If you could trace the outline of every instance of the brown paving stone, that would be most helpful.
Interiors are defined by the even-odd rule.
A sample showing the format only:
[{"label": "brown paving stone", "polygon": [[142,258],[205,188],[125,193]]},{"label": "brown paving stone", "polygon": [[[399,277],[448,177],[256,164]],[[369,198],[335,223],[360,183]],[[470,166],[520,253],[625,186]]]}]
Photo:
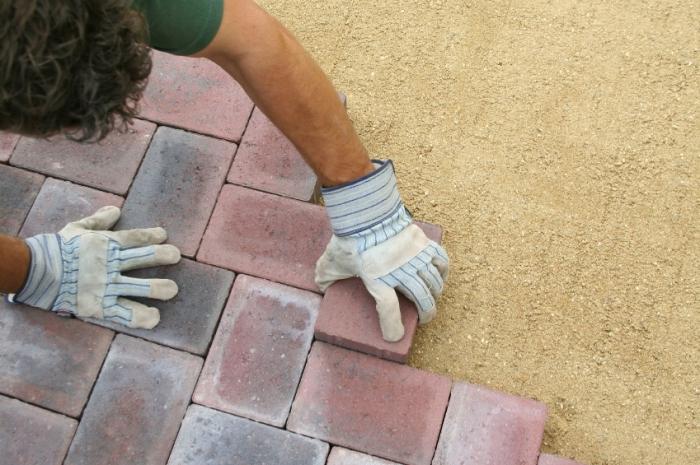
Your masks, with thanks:
[{"label": "brown paving stone", "polygon": [[13,150],[20,137],[19,135],[14,134],[0,131],[0,162],[7,162],[12,154]]},{"label": "brown paving stone", "polygon": [[328,451],[328,445],[320,441],[297,435],[292,433],[196,405],[191,405],[188,410],[169,460],[168,465],[286,465],[324,465]]},{"label": "brown paving stone", "polygon": [[338,447],[334,447],[331,452],[328,459],[327,465],[399,465],[399,464],[382,459],[346,449]]},{"label": "brown paving stone", "polygon": [[431,461],[447,404],[452,381],[444,377],[316,341],[313,346],[287,425],[289,430],[348,448],[409,465],[428,465]]},{"label": "brown paving stone", "polygon": [[299,382],[313,337],[313,328],[321,298],[316,294],[260,279],[247,276],[238,276],[194,396],[195,402],[251,419],[276,426],[284,426]]},{"label": "brown paving stone", "polygon": [[44,183],[20,231],[21,236],[28,237],[38,234],[57,232],[70,222],[75,221],[92,214],[102,207],[110,205],[120,207],[124,201],[122,197],[65,181],[49,178]]},{"label": "brown paving stone", "polygon": [[232,143],[167,127],[159,127],[125,202],[121,220],[117,225],[117,229],[126,229],[159,226],[164,227],[168,233],[168,242],[178,246],[184,256],[193,256],[196,252],[236,149]]},{"label": "brown paving stone", "polygon": [[151,330],[130,328],[111,322],[96,320],[91,321],[118,331],[171,347],[202,355],[207,351],[234,278],[235,273],[183,258],[177,265],[151,268],[127,273],[128,275],[143,278],[153,278],[172,279],[178,284],[179,290],[178,295],[169,301],[141,300],[159,309],[161,317],[159,324]]},{"label": "brown paving stone", "polygon": [[15,399],[0,396],[0,465],[61,465],[74,433],[77,425],[76,420],[26,404]]},{"label": "brown paving stone", "polygon": [[253,108],[253,103],[234,79],[212,62],[206,59],[199,59],[175,56],[160,52],[153,52],[154,67],[141,103],[141,114],[144,118],[164,124],[237,142],[240,140]]},{"label": "brown paving stone", "polygon": [[74,319],[60,317],[50,312],[0,301],[0,392],[43,407],[75,417],[81,413],[108,349],[113,335],[111,331]]},{"label": "brown paving stone", "polygon": [[133,126],[124,134],[114,131],[103,140],[96,143],[79,143],[68,139],[64,136],[57,136],[47,139],[37,139],[22,137],[16,147],[11,160],[12,164],[53,176],[122,195],[126,193],[146,151],[156,126],[148,121],[135,120]]},{"label": "brown paving stone", "polygon": [[453,387],[449,405],[433,465],[461,465],[465,463],[476,465],[537,465],[547,413],[546,406],[533,400],[521,398],[466,383],[457,383]]},{"label": "brown paving stone", "polygon": [[546,454],[541,454],[539,458],[538,465],[582,465],[572,460],[557,456]]},{"label": "brown paving stone", "polygon": [[258,108],[256,108],[241,141],[240,146],[227,179],[231,183],[297,199],[308,202],[313,197],[317,183],[317,179],[313,171],[306,163],[293,145]]},{"label": "brown paving stone", "polygon": [[0,165],[0,234],[16,235],[20,229],[44,181],[43,176],[20,169],[4,165]]},{"label": "brown paving stone", "polygon": [[82,418],[64,465],[163,465],[167,460],[181,421],[184,415],[203,360],[198,357],[124,335],[118,335],[111,348]]},{"label": "brown paving stone", "polygon": [[[369,295],[360,279],[347,279],[334,284],[326,291],[316,325],[315,334],[317,339],[337,345],[401,363],[406,363],[418,324],[418,314],[414,304],[399,293],[400,308],[405,331],[404,338],[397,342],[385,342],[382,336],[374,299]],[[417,222],[429,238],[439,243],[442,237],[442,231],[439,226]]]},{"label": "brown paving stone", "polygon": [[331,236],[331,230],[323,207],[232,185],[225,185],[222,191],[197,257],[200,261],[297,287],[314,291],[318,290],[314,282],[315,263],[322,253]]}]

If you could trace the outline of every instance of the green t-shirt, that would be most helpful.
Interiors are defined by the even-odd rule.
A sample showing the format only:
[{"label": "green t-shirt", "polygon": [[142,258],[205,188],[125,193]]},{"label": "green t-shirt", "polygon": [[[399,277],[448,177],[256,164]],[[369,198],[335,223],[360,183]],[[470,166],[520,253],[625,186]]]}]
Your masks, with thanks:
[{"label": "green t-shirt", "polygon": [[149,43],[153,48],[178,55],[191,55],[205,48],[215,36],[219,28],[223,12],[223,0],[133,0],[133,7],[143,13],[148,25],[148,35]]}]

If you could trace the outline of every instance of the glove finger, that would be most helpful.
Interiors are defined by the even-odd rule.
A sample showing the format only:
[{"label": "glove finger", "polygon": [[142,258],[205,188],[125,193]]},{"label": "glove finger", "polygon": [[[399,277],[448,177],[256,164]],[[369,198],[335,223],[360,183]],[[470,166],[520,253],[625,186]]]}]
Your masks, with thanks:
[{"label": "glove finger", "polygon": [[380,279],[376,280],[363,280],[365,286],[376,302],[376,310],[378,314],[380,326],[384,340],[391,342],[395,342],[401,340],[404,335],[404,328],[401,317],[398,297],[395,290],[385,282]]},{"label": "glove finger", "polygon": [[99,209],[92,215],[71,223],[68,225],[83,228],[89,230],[107,230],[113,227],[120,218],[121,212],[119,208],[115,206],[106,206]]},{"label": "glove finger", "polygon": [[168,300],[174,297],[178,292],[178,286],[174,281],[167,279],[142,279],[125,276],[119,276],[113,284],[108,285],[108,294],[113,295],[151,298],[161,300]]},{"label": "glove finger", "polygon": [[120,263],[120,271],[124,271],[162,265],[169,265],[178,263],[181,257],[179,249],[172,245],[152,245],[154,246],[138,247],[121,250],[119,255]]},{"label": "glove finger", "polygon": [[319,259],[316,264],[315,271],[315,282],[321,291],[325,292],[328,287],[336,281],[354,276],[345,270],[342,270],[336,265],[337,261],[330,258],[331,253],[330,250],[332,244],[329,244],[329,246],[322,256]]},{"label": "glove finger", "polygon": [[163,243],[167,238],[167,233],[163,228],[157,227],[155,228],[136,229],[117,231],[107,233],[108,236],[119,243],[122,248],[128,248],[145,246]]},{"label": "glove finger", "polygon": [[428,263],[428,266],[422,269],[418,270],[418,274],[427,285],[433,297],[437,299],[443,291],[444,285],[443,279],[434,265]]},{"label": "glove finger", "polygon": [[105,308],[103,312],[105,320],[115,322],[131,328],[138,328],[151,329],[159,323],[160,319],[159,310],[154,307],[149,307],[141,303],[127,299],[119,298],[115,304]]},{"label": "glove finger", "polygon": [[434,318],[436,311],[436,303],[426,283],[416,274],[411,273],[401,268],[400,268],[391,273],[392,277],[397,280],[399,284],[396,288],[412,301],[414,302],[417,308],[420,322],[420,324],[426,324]]},{"label": "glove finger", "polygon": [[449,259],[447,253],[444,248],[435,242],[431,241],[431,243],[429,247],[432,254],[433,254],[431,262],[437,269],[442,277],[443,281],[447,281],[449,273]]}]

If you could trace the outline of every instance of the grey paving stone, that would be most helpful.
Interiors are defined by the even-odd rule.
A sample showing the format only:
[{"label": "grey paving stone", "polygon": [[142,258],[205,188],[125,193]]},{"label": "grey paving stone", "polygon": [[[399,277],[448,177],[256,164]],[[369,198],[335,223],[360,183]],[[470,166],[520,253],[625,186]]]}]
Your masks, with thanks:
[{"label": "grey paving stone", "polygon": [[323,442],[297,435],[292,433],[196,405],[191,405],[188,411],[167,465],[324,465],[329,446]]},{"label": "grey paving stone", "polygon": [[5,165],[0,165],[0,233],[12,235],[16,235],[20,229],[44,181],[44,176],[17,168],[12,167]]},{"label": "grey paving stone", "polygon": [[7,162],[9,159],[20,137],[19,135],[14,134],[0,131],[0,162]]}]

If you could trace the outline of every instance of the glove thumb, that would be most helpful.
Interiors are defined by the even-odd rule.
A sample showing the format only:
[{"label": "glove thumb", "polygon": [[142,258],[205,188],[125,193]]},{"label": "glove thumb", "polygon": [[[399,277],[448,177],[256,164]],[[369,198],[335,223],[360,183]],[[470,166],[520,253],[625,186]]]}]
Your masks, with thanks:
[{"label": "glove thumb", "polygon": [[405,331],[402,321],[398,297],[394,289],[379,280],[366,280],[362,279],[368,291],[376,301],[376,308],[378,315],[381,329],[384,340],[391,342],[396,342],[402,339]]},{"label": "glove thumb", "polygon": [[315,282],[321,291],[325,292],[328,287],[336,281],[356,276],[358,265],[357,266],[358,259],[357,254],[351,249],[352,243],[344,242],[333,236],[322,256],[317,260],[315,271]]}]

